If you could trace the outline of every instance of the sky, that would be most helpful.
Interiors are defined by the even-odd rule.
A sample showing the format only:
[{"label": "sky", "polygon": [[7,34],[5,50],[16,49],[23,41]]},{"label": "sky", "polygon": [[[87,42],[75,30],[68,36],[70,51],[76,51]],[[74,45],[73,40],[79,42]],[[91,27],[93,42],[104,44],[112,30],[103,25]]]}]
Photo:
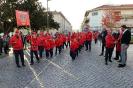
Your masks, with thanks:
[{"label": "sky", "polygon": [[[50,0],[49,3],[49,7],[50,11],[61,11],[63,14],[68,20],[72,25],[73,29],[75,30],[79,30],[84,17],[85,12],[88,10],[90,10],[99,6],[107,4],[115,4],[113,5],[120,4],[133,4],[133,0]],[[47,0],[41,0],[39,1],[43,3],[42,4],[45,8],[47,4],[46,3]]]}]

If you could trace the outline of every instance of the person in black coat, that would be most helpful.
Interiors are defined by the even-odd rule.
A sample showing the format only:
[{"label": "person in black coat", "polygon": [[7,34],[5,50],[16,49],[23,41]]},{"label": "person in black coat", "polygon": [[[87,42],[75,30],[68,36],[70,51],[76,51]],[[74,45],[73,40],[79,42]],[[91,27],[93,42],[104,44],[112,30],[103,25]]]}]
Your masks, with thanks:
[{"label": "person in black coat", "polygon": [[127,50],[129,46],[131,39],[131,33],[127,27],[126,25],[122,25],[121,27],[123,31],[123,34],[121,40],[121,61],[119,65],[117,66],[120,67],[125,67],[126,66],[127,56]]},{"label": "person in black coat", "polygon": [[104,54],[104,50],[106,43],[105,45],[106,41],[105,43],[105,38],[107,34],[107,29],[106,31],[105,27],[101,33],[102,46],[102,50],[100,55],[99,56],[105,55]]}]

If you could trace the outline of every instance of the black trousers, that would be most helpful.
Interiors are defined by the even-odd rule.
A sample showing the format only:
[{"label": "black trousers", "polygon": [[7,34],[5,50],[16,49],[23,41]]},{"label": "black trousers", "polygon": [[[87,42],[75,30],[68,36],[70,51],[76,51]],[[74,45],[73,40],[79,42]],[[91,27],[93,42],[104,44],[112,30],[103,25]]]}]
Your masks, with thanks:
[{"label": "black trousers", "polygon": [[114,48],[106,48],[105,57],[105,61],[106,63],[109,59],[110,61],[112,56],[113,50]]},{"label": "black trousers", "polygon": [[30,53],[31,59],[31,63],[34,63],[33,56],[34,54],[37,60],[38,61],[39,61],[38,52],[36,51],[31,50]]},{"label": "black trousers", "polygon": [[120,54],[121,52],[120,51],[116,51],[116,58],[114,59],[119,60]]},{"label": "black trousers", "polygon": [[70,55],[73,61],[74,59],[75,61],[76,56],[76,52],[72,51],[70,51]]},{"label": "black trousers", "polygon": [[102,42],[102,50],[101,54],[103,55],[104,54],[105,42]]},{"label": "black trousers", "polygon": [[70,48],[70,41],[67,41],[67,46],[65,47],[68,47],[69,46]]},{"label": "black trousers", "polygon": [[0,55],[2,52],[2,46],[0,46]]},{"label": "black trousers", "polygon": [[53,57],[53,49],[54,48],[50,49],[49,53],[50,51],[50,56]]},{"label": "black trousers", "polygon": [[63,44],[63,50],[66,46],[67,49],[67,43],[65,41]]},{"label": "black trousers", "polygon": [[38,46],[39,51],[39,55],[41,59],[42,58],[43,50],[44,52],[44,47],[42,46]]},{"label": "black trousers", "polygon": [[4,47],[4,53],[7,54],[8,54],[9,49],[9,45],[7,43]]},{"label": "black trousers", "polygon": [[79,53],[78,49],[80,48],[76,49],[76,55],[77,57]]},{"label": "black trousers", "polygon": [[62,46],[58,46],[60,47],[56,47],[55,54],[56,56],[57,54],[57,52],[58,50],[60,55],[62,48],[61,50]]},{"label": "black trousers", "polygon": [[79,52],[80,53],[83,46],[81,45],[80,45],[78,50]]},{"label": "black trousers", "polygon": [[46,54],[46,58],[49,58],[49,54],[50,50],[45,50]]},{"label": "black trousers", "polygon": [[91,51],[91,41],[87,41],[85,42],[86,50],[88,50],[88,45],[89,47],[89,51]]},{"label": "black trousers", "polygon": [[19,57],[20,57],[22,65],[24,65],[24,54],[23,50],[14,50],[15,61],[17,66],[19,66]]},{"label": "black trousers", "polygon": [[97,42],[97,37],[95,40],[95,45]]}]

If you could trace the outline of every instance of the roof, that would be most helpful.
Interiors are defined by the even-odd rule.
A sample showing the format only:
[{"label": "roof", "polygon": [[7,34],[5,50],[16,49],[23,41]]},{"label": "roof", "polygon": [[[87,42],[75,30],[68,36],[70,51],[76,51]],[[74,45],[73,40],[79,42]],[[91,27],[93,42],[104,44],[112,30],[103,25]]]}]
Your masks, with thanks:
[{"label": "roof", "polygon": [[84,16],[87,17],[90,12],[100,10],[113,10],[111,9],[116,10],[128,10],[126,9],[130,10],[129,9],[133,10],[133,4],[123,4],[121,5],[103,5],[95,8],[91,10],[88,10],[86,11]]},{"label": "roof", "polygon": [[133,9],[133,4],[123,4],[121,5],[104,5],[97,7],[93,9],[92,8],[92,12],[94,10],[101,10],[114,9]]}]

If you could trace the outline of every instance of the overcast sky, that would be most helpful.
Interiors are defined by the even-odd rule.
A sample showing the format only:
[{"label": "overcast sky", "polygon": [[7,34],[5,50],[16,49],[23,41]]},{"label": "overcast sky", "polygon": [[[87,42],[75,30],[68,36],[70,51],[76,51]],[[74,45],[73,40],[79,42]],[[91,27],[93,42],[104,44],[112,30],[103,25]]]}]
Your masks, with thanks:
[{"label": "overcast sky", "polygon": [[[49,3],[49,7],[51,11],[57,10],[55,11],[61,11],[68,20],[69,20],[73,27],[73,29],[79,29],[81,24],[86,10],[89,10],[96,7],[106,4],[133,4],[133,0],[50,0]],[[46,7],[46,1],[48,0],[39,0],[41,1],[43,6]]]}]

